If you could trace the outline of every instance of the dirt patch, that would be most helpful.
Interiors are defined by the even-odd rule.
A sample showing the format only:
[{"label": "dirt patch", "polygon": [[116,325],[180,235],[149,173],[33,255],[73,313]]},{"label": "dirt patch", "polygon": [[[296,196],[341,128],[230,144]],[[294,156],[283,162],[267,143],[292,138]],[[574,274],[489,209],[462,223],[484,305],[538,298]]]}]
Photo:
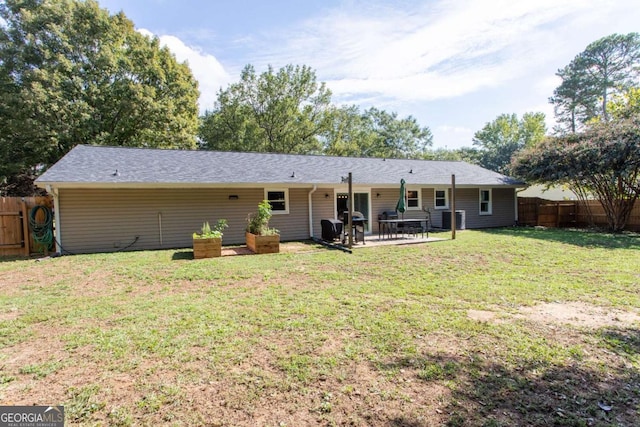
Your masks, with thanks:
[{"label": "dirt patch", "polygon": [[568,324],[576,326],[594,328],[609,326],[625,327],[640,321],[640,317],[637,313],[594,306],[583,302],[575,302],[561,303],[556,302],[540,304],[535,306],[521,308],[519,315],[536,322],[547,323],[551,322],[556,323]]},{"label": "dirt patch", "polygon": [[580,327],[596,328],[608,326],[623,327],[630,326],[640,321],[640,314],[634,312],[600,307],[581,302],[555,302],[540,304],[528,307],[521,307],[516,315],[511,313],[485,310],[467,310],[467,318],[480,322],[502,323],[509,318],[522,318],[544,324],[568,324]]},{"label": "dirt patch", "polygon": [[4,312],[0,312],[0,321],[13,321],[17,319],[20,315],[20,313],[18,309],[14,307],[13,307],[8,309],[8,310]]},{"label": "dirt patch", "polygon": [[480,310],[468,310],[467,315],[471,320],[475,320],[481,322],[490,322],[497,323],[502,321],[498,317],[498,313],[492,311]]}]

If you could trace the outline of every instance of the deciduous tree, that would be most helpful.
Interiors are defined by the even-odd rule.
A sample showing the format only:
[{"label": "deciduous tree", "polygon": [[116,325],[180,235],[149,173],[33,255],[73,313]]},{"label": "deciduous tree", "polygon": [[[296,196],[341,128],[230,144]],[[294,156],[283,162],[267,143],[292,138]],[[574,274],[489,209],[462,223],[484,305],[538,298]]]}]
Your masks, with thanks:
[{"label": "deciduous tree", "polygon": [[199,94],[196,83],[187,64],[179,64],[167,48],[161,47],[157,38],[149,38],[135,31],[133,24],[122,12],[112,16],[93,0],[5,0],[0,5],[0,150],[4,160],[0,165],[0,177],[18,174],[55,162],[77,143],[136,146],[195,148],[198,112],[197,101]]},{"label": "deciduous tree", "polygon": [[531,183],[558,184],[567,184],[579,195],[584,198],[587,194],[597,196],[605,211],[610,231],[619,232],[623,230],[635,203],[640,195],[640,117],[636,115],[628,119],[593,123],[586,131],[561,137],[549,138],[539,145],[523,151],[514,159],[513,173]]},{"label": "deciduous tree", "polygon": [[219,92],[214,110],[205,113],[201,120],[199,135],[205,149],[222,150],[292,153],[309,153],[320,152],[322,147],[318,136],[330,127],[331,93],[323,83],[318,83],[314,71],[306,66],[287,65],[276,72],[270,65],[265,73],[257,75],[253,66],[247,65],[242,72],[240,81]]},{"label": "deciduous tree", "polygon": [[477,163],[481,166],[500,173],[508,174],[512,156],[518,151],[526,147],[534,146],[544,139],[546,131],[545,114],[539,113],[525,113],[520,120],[516,114],[501,114],[493,121],[487,123],[482,129],[474,134],[473,145],[478,148],[477,157]]},{"label": "deciduous tree", "polygon": [[625,92],[624,93],[615,95],[608,104],[607,107],[610,117],[615,120],[621,120],[633,118],[635,116],[640,116],[640,87],[632,88]]},{"label": "deciduous tree", "polygon": [[324,154],[343,156],[402,158],[422,158],[426,156],[433,139],[430,129],[419,125],[416,119],[411,116],[400,118],[396,112],[389,112],[372,107],[362,112],[355,106],[338,108],[332,116],[331,127],[324,135],[325,149]]}]

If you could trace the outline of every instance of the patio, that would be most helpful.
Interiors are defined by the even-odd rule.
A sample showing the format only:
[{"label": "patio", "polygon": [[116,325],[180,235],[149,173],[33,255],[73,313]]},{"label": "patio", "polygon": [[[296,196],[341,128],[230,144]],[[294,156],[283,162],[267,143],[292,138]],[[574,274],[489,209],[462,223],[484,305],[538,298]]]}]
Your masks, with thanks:
[{"label": "patio", "polygon": [[446,238],[436,237],[429,237],[418,235],[398,235],[398,237],[386,238],[379,237],[377,234],[364,237],[366,238],[363,244],[359,242],[353,244],[352,249],[361,249],[370,247],[387,246],[394,246],[418,244],[447,240]]},{"label": "patio", "polygon": [[[381,238],[376,234],[366,236],[364,244],[354,242],[352,249],[355,250],[370,248],[381,246],[396,246],[417,244],[434,242],[448,240],[448,238],[436,237],[422,237],[421,235],[399,236],[396,238]],[[290,253],[307,252],[311,250],[312,241],[303,241],[301,242],[295,241],[293,242],[282,242],[280,253]],[[254,255],[253,252],[244,246],[223,246],[222,251],[222,256]],[[348,245],[342,245],[340,241],[329,242],[325,242],[318,240],[316,243],[334,247],[337,249],[346,249]]]}]

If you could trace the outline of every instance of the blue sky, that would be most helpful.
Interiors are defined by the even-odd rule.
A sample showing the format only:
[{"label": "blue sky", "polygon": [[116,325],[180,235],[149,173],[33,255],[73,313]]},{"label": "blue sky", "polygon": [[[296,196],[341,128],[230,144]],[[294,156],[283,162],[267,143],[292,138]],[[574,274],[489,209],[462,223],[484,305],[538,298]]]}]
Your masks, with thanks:
[{"label": "blue sky", "polygon": [[434,134],[434,148],[471,146],[473,134],[502,113],[545,112],[549,128],[553,123],[553,108],[547,101],[559,83],[555,73],[592,42],[608,34],[640,31],[640,3],[636,0],[474,0],[325,0],[321,1],[265,0],[97,0],[113,13],[122,10],[142,32],[155,35],[172,50],[180,61],[188,61],[201,89],[200,107],[202,111],[213,108],[217,91],[238,80],[241,68],[252,63],[260,73],[270,64],[277,69],[287,64],[308,65],[314,69],[319,80],[328,83],[335,104],[356,104],[364,108],[372,106],[416,118],[422,126],[428,126]]}]

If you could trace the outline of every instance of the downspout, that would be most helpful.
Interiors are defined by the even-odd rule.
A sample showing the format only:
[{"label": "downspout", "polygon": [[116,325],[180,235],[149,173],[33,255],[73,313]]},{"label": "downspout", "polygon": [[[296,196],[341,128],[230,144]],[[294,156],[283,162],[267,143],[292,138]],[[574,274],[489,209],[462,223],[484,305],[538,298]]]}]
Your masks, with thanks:
[{"label": "downspout", "polygon": [[158,212],[158,221],[159,237],[159,241],[161,248],[163,245],[163,238],[162,219],[162,213],[160,212]]},{"label": "downspout", "polygon": [[313,207],[312,198],[313,192],[314,194],[317,189],[317,185],[314,185],[310,192],[308,194],[308,198],[309,220],[309,234],[310,238],[314,238],[313,231]]},{"label": "downspout", "polygon": [[518,188],[514,188],[514,199],[515,208],[514,206],[515,216],[515,225],[517,226],[519,222],[519,211],[518,192],[526,190],[527,186],[523,188],[519,189]]},{"label": "downspout", "polygon": [[61,234],[60,207],[59,209],[59,192],[57,188],[53,188],[48,184],[45,189],[49,194],[53,194],[54,209],[53,210],[54,218],[53,218],[55,226],[54,231],[54,236],[55,248],[56,252],[62,255],[62,247],[60,246],[62,241]]}]

